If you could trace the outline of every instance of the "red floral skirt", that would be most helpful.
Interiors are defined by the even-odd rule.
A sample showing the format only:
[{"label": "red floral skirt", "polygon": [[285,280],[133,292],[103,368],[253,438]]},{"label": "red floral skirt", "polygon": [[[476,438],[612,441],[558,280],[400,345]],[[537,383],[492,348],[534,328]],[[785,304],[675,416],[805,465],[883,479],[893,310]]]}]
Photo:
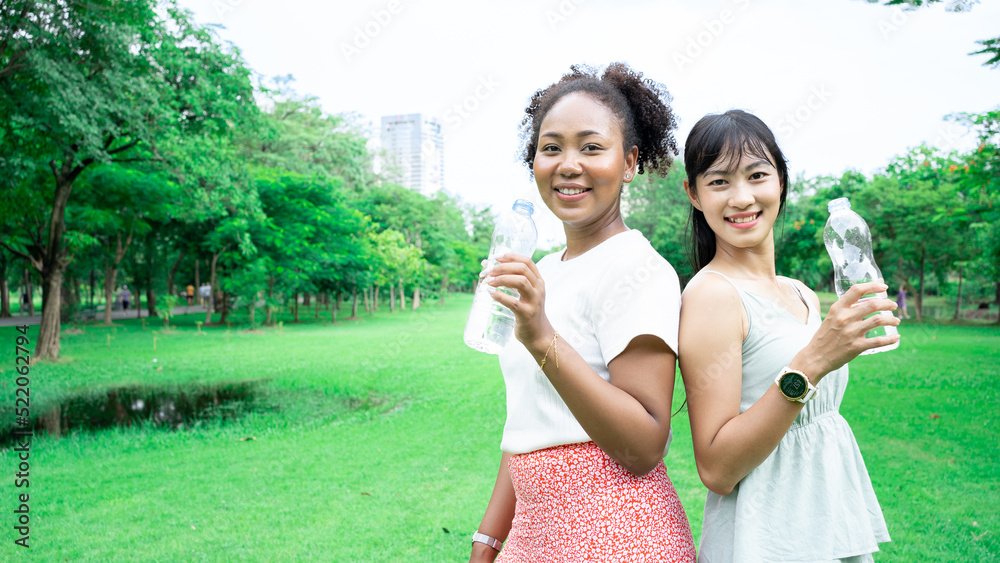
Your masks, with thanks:
[{"label": "red floral skirt", "polygon": [[694,562],[696,554],[693,538],[686,515],[662,461],[647,475],[638,478],[605,454],[593,441],[555,447],[510,457],[509,468],[516,496],[516,508],[511,530],[497,561],[501,563],[529,562],[554,563],[588,561],[615,562]]}]

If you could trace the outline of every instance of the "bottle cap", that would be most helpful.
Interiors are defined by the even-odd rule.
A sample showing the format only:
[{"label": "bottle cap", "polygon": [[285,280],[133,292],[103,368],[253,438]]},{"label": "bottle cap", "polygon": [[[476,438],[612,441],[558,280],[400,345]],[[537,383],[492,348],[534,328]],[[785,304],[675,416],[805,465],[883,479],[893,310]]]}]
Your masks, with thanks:
[{"label": "bottle cap", "polygon": [[533,214],[533,204],[529,200],[521,199],[517,199],[514,204],[512,208],[516,211],[520,210],[524,212],[529,216]]},{"label": "bottle cap", "polygon": [[837,198],[828,202],[828,212],[832,212],[838,209],[850,209],[851,207],[850,202],[848,198]]}]

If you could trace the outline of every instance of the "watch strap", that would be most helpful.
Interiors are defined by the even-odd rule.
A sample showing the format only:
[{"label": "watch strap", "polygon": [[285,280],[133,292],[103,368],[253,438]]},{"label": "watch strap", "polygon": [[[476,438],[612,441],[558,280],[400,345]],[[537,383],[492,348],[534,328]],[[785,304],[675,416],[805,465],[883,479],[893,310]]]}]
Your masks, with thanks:
[{"label": "watch strap", "polygon": [[472,535],[472,542],[482,543],[490,547],[499,552],[502,547],[502,542],[497,539],[485,534],[480,533],[478,530]]},{"label": "watch strap", "polygon": [[[804,372],[785,366],[779,373],[774,382],[783,396],[790,401],[805,403],[812,399],[819,389],[812,384]],[[806,384],[807,390],[803,396],[799,397],[791,397],[785,394],[781,386],[781,381],[783,377],[789,373],[793,373],[802,377]]]}]

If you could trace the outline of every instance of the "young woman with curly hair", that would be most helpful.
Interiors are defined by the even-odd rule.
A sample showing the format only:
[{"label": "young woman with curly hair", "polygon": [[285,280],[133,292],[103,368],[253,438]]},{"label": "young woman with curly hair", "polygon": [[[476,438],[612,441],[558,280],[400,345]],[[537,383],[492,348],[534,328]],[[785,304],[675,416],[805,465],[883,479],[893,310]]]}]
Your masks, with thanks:
[{"label": "young woman with curly hair", "polygon": [[530,167],[543,202],[563,223],[568,246],[534,263],[526,256],[504,256],[483,283],[516,289],[520,298],[494,291],[494,299],[515,313],[515,338],[499,356],[507,391],[507,418],[501,443],[502,457],[494,490],[473,543],[471,560],[508,562],[619,561],[694,561],[695,551],[688,521],[662,461],[670,440],[670,419],[675,373],[680,296],[678,280],[673,269],[638,231],[630,230],[623,221],[620,202],[623,185],[647,170],[665,173],[677,151],[673,131],[677,127],[665,88],[618,62],[601,72],[576,65],[561,80],[533,94],[522,123],[523,161]]}]

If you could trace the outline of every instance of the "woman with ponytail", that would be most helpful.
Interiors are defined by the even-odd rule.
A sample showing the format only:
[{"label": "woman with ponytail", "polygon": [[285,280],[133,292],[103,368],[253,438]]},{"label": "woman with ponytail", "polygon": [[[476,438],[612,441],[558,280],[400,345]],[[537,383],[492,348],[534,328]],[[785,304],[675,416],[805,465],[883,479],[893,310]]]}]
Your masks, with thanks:
[{"label": "woman with ponytail", "polygon": [[691,204],[693,259],[697,273],[684,290],[680,330],[680,366],[684,381],[697,468],[708,492],[699,555],[699,563],[765,562],[870,563],[879,543],[890,539],[854,434],[838,410],[848,383],[847,363],[865,350],[892,343],[899,336],[866,338],[866,332],[879,325],[899,323],[893,316],[871,314],[896,308],[891,299],[859,299],[888,289],[880,280],[855,285],[836,302],[821,323],[817,296],[801,282],[775,274],[774,225],[784,207],[788,186],[787,164],[770,130],[759,118],[739,110],[707,116],[694,125],[685,144],[686,188]]}]

